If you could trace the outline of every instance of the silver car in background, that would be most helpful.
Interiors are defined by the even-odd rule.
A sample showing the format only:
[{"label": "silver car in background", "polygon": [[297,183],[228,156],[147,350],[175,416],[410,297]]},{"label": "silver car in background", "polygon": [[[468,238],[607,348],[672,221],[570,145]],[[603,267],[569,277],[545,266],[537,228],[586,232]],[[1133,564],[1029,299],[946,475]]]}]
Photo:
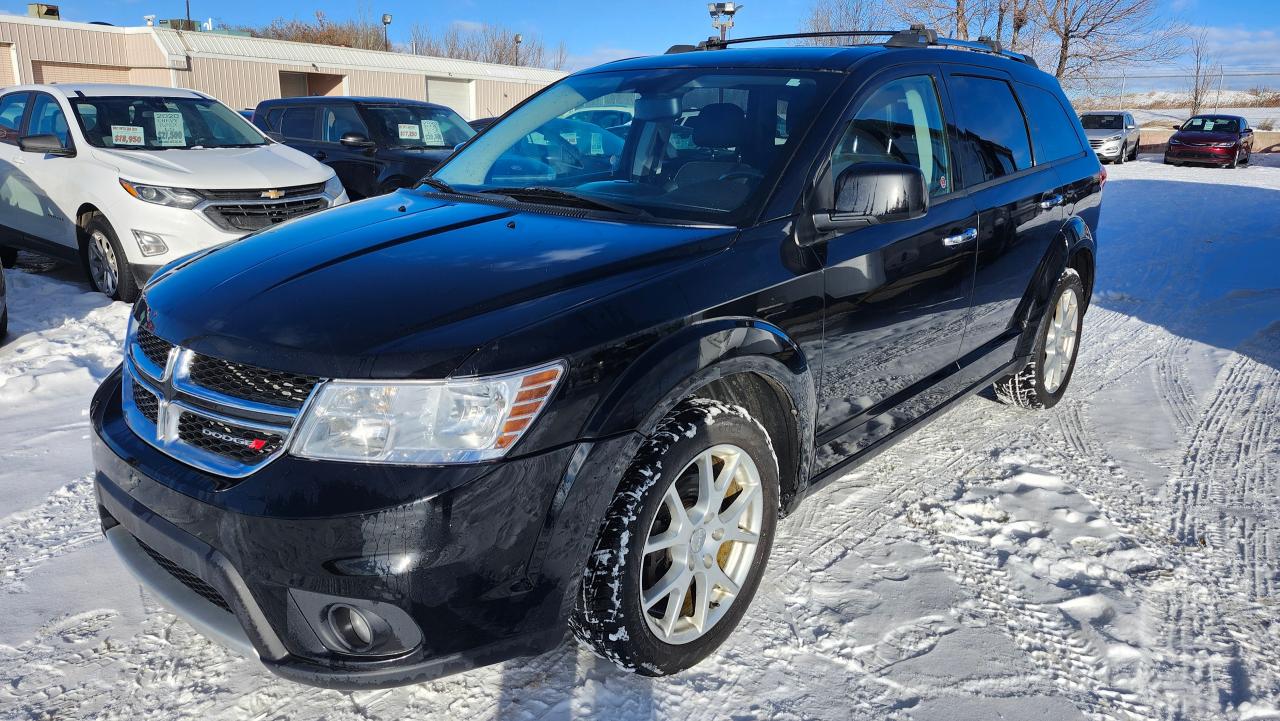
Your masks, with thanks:
[{"label": "silver car in background", "polygon": [[1101,161],[1122,163],[1127,160],[1136,159],[1141,138],[1139,129],[1131,113],[1120,111],[1092,111],[1080,114],[1080,119],[1090,145]]}]

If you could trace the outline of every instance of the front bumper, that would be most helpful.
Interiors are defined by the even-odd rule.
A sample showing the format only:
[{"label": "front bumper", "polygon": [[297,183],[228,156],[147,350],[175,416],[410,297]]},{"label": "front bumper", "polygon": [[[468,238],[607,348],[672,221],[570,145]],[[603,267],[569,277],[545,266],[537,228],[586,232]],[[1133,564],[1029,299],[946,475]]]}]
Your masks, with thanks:
[{"label": "front bumper", "polygon": [[1168,145],[1164,157],[1166,161],[1212,164],[1229,164],[1237,153],[1238,146],[1224,147]]},{"label": "front bumper", "polygon": [[[256,654],[271,671],[295,681],[332,688],[372,688],[418,682],[523,655],[549,651],[562,640],[580,573],[624,462],[639,441],[630,435],[591,444],[584,443],[505,462],[459,468],[366,468],[283,457],[229,488],[226,480],[186,467],[143,442],[124,423],[120,408],[120,377],[117,371],[99,389],[92,407],[97,495],[104,529],[124,561],[163,601],[207,635],[230,647]],[[335,601],[373,610],[389,621],[395,642],[371,657],[335,651],[322,622],[324,609]],[[355,478],[363,491],[331,495],[349,477]],[[411,487],[418,498],[393,497]],[[351,511],[335,514],[335,503]]]}]

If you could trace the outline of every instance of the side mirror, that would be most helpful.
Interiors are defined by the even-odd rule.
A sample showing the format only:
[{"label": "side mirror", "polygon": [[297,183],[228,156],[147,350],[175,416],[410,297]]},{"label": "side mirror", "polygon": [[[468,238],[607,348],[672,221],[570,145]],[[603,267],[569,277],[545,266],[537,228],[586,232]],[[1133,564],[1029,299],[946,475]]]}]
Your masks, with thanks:
[{"label": "side mirror", "polygon": [[836,179],[833,209],[816,213],[813,217],[815,227],[822,232],[846,230],[882,223],[914,219],[926,215],[929,205],[928,187],[922,171],[915,166],[893,163],[865,163],[848,166]]},{"label": "side mirror", "polygon": [[76,155],[74,150],[63,146],[57,136],[50,134],[40,134],[20,137],[18,141],[19,147],[24,152],[36,153],[67,157]]},{"label": "side mirror", "polygon": [[375,143],[362,133],[354,132],[346,132],[340,139],[340,143],[345,146],[357,148],[371,148],[375,146]]}]

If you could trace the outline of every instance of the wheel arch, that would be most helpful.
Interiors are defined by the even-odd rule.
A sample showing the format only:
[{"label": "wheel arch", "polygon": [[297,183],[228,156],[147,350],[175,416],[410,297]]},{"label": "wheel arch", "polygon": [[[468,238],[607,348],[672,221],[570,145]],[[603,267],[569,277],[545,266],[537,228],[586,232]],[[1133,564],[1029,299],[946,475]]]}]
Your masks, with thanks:
[{"label": "wheel arch", "polygon": [[779,327],[758,319],[736,317],[713,319],[692,324],[657,343],[632,362],[612,386],[587,423],[587,435],[598,437],[634,430],[647,436],[680,401],[690,397],[705,397],[742,406],[767,429],[778,461],[782,486],[780,498],[784,513],[790,510],[805,484],[813,453],[813,422],[816,405],[816,387],[811,366],[800,346]]},{"label": "wheel arch", "polygon": [[1029,286],[1017,315],[1024,331],[1017,350],[1017,355],[1029,355],[1034,341],[1037,324],[1061,274],[1070,267],[1078,271],[1081,275],[1085,288],[1085,308],[1087,309],[1095,277],[1094,261],[1096,249],[1093,234],[1083,218],[1073,215],[1064,221],[1057,235],[1046,251]]}]

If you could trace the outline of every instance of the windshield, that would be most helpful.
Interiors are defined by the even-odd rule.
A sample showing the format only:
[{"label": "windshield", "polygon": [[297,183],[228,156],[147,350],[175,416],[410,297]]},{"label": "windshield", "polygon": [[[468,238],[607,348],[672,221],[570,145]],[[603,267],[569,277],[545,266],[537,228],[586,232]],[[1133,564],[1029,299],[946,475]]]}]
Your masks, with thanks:
[{"label": "windshield", "polygon": [[1218,132],[1229,133],[1239,133],[1239,120],[1231,117],[1219,117],[1201,116],[1189,119],[1180,129],[1184,131]]},{"label": "windshield", "polygon": [[414,148],[451,148],[468,140],[476,133],[458,114],[447,108],[413,105],[364,105],[364,109],[374,133],[381,133],[386,144],[393,147]]},{"label": "windshield", "polygon": [[1118,130],[1123,129],[1124,125],[1122,116],[1118,114],[1088,114],[1081,116],[1081,122],[1084,129],[1089,130],[1105,129],[1106,130]]},{"label": "windshield", "polygon": [[240,115],[215,100],[201,98],[139,97],[85,97],[70,100],[87,141],[95,147],[152,150],[203,148],[251,147],[267,144],[265,138]]},{"label": "windshield", "polygon": [[[831,94],[839,74],[774,70],[667,69],[659,70],[602,72],[569,77],[538,95],[488,129],[433,174],[435,179],[463,192],[503,191],[523,202],[605,206],[668,220],[740,225],[759,208],[759,196],[769,190],[815,115],[819,101]],[[536,198],[519,190],[538,189]],[[627,123],[609,125],[627,115]]]}]

